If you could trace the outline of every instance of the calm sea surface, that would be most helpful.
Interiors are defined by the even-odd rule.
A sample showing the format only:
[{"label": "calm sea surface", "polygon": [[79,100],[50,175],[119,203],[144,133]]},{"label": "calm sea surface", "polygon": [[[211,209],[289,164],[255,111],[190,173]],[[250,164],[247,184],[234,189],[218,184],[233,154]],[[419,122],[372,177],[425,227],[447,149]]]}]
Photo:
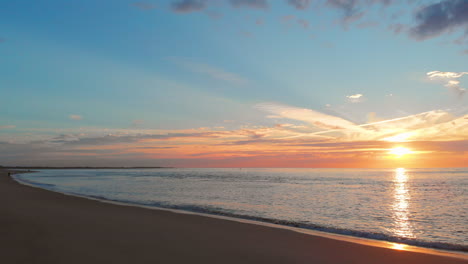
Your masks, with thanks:
[{"label": "calm sea surface", "polygon": [[137,204],[246,218],[323,231],[404,243],[428,247],[468,251],[468,168],[444,169],[401,169],[323,169],[144,169],[114,170],[42,170],[36,173],[16,175],[17,180],[50,190],[108,200]]}]

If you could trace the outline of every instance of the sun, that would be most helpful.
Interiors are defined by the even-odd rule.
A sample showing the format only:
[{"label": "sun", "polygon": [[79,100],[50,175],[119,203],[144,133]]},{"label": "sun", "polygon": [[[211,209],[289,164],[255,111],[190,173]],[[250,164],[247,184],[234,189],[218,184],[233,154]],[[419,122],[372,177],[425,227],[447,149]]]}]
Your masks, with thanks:
[{"label": "sun", "polygon": [[409,149],[404,147],[395,147],[391,149],[390,149],[389,153],[394,155],[398,157],[401,157],[408,154],[412,153],[413,152]]}]

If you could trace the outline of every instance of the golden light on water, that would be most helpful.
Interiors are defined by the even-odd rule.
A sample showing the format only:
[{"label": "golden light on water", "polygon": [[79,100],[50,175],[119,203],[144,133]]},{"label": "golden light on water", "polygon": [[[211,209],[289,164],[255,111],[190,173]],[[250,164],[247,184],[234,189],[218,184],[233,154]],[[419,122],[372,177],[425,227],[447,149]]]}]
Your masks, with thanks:
[{"label": "golden light on water", "polygon": [[408,247],[408,245],[396,243],[393,243],[391,248],[398,250],[406,250]]},{"label": "golden light on water", "polygon": [[393,230],[394,234],[400,237],[414,237],[412,227],[409,221],[410,209],[410,201],[411,197],[409,192],[408,183],[408,174],[405,168],[399,168],[395,170],[394,181],[394,199],[392,207],[393,211],[394,228]]},{"label": "golden light on water", "polygon": [[389,153],[395,155],[397,157],[401,157],[405,155],[413,153],[410,149],[403,147],[395,147],[391,149],[390,149]]}]

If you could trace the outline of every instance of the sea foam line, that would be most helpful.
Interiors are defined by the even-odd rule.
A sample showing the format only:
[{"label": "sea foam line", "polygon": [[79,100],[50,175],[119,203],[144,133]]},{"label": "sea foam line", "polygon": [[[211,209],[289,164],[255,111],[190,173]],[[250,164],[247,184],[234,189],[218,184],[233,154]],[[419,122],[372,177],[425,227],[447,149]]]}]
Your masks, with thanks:
[{"label": "sea foam line", "polygon": [[120,199],[122,200],[111,199],[104,196],[91,195],[87,195],[71,192],[66,192],[56,189],[54,184],[44,184],[25,179],[19,175],[13,175],[12,178],[22,184],[68,195],[78,197],[104,202],[121,205],[147,208],[148,209],[163,209],[178,213],[192,213],[212,217],[212,216],[235,221],[240,220],[247,220],[251,223],[256,224],[263,223],[292,228],[297,231],[306,230],[321,232],[332,234],[348,236],[356,238],[375,240],[379,241],[406,244],[413,246],[459,253],[466,255],[468,252],[468,246],[466,245],[438,242],[433,242],[409,238],[393,236],[381,233],[347,229],[336,227],[297,222],[287,220],[261,217],[257,216],[239,214],[224,212],[221,208],[218,210],[208,209],[203,207],[190,205],[178,205],[156,202],[146,203]]}]

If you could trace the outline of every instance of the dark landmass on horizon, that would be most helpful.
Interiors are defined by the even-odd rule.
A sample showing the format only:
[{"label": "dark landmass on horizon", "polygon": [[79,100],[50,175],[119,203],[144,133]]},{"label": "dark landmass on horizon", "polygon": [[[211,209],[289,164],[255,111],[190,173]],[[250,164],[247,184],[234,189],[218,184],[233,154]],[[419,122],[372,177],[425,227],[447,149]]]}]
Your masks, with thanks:
[{"label": "dark landmass on horizon", "polygon": [[105,167],[85,166],[66,166],[62,167],[52,166],[1,166],[0,164],[0,168],[9,169],[153,169],[172,168],[176,168],[174,167]]}]

